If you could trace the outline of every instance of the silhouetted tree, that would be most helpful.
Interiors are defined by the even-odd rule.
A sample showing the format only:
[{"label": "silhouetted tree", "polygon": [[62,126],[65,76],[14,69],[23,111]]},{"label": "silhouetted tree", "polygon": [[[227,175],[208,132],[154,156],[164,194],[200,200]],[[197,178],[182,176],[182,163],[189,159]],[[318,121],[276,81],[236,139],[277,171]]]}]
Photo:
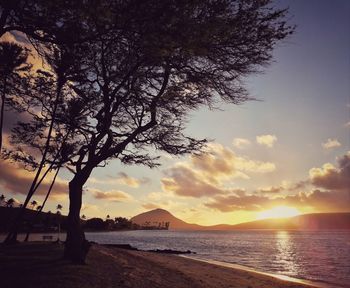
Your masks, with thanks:
[{"label": "silhouetted tree", "polygon": [[33,200],[30,204],[33,210],[37,205],[37,201]]},{"label": "silhouetted tree", "polygon": [[57,212],[58,211],[61,211],[63,208],[64,207],[60,204],[59,203],[56,207]]},{"label": "silhouetted tree", "polygon": [[6,199],[5,201],[6,197],[2,194],[1,193],[0,200],[0,206],[2,206],[5,202],[6,204]]},{"label": "silhouetted tree", "polygon": [[114,221],[115,223],[115,228],[118,229],[131,229],[132,227],[132,222],[126,218],[122,217],[116,217]]},{"label": "silhouetted tree", "polygon": [[[62,106],[64,96],[66,92],[66,85],[71,75],[71,68],[75,62],[70,54],[64,49],[59,50],[54,46],[46,47],[45,59],[50,65],[51,72],[38,70],[37,75],[30,91],[30,95],[25,104],[27,113],[33,116],[30,122],[18,122],[16,127],[12,129],[12,133],[10,141],[14,149],[7,151],[6,157],[16,161],[20,161],[29,167],[36,168],[36,172],[22,207],[16,217],[8,235],[5,240],[5,243],[12,243],[16,242],[18,228],[23,217],[25,209],[40,184],[48,173],[54,168],[57,170],[46,197],[45,202],[50,194],[62,162],[69,148],[66,143],[67,137],[70,135],[71,127],[66,126],[63,135],[59,118],[65,117],[65,111],[59,110],[59,108],[64,109],[72,104],[68,99]],[[41,154],[41,158],[38,162],[29,152],[24,150],[20,143],[24,143],[37,149]],[[41,173],[47,163],[50,164],[41,177]],[[38,117],[38,109],[41,113]],[[70,124],[69,120],[64,123]]]},{"label": "silhouetted tree", "polygon": [[[207,140],[197,140],[184,134],[185,124],[190,112],[204,105],[213,107],[217,101],[222,100],[230,103],[239,104],[249,99],[247,92],[242,84],[244,77],[258,71],[270,62],[275,45],[293,31],[293,27],[288,26],[285,21],[286,10],[271,9],[270,0],[186,0],[154,1],[129,0],[111,2],[96,23],[106,24],[102,33],[92,41],[71,45],[67,49],[69,55],[74,55],[71,59],[79,59],[80,69],[76,70],[76,77],[67,85],[71,92],[66,94],[61,103],[73,101],[74,105],[67,117],[60,119],[63,131],[74,124],[74,130],[69,132],[75,137],[68,138],[64,164],[74,175],[69,184],[69,197],[70,201],[65,249],[65,257],[77,263],[84,263],[88,247],[80,222],[80,213],[83,187],[95,167],[105,166],[106,161],[116,158],[125,164],[142,164],[151,167],[158,165],[158,156],[150,151],[158,150],[177,155],[189,153],[198,153],[205,144]],[[57,153],[57,149],[51,149],[48,153],[53,158]],[[41,146],[39,141],[32,141],[26,144]],[[86,27],[91,23],[85,20]]]},{"label": "silhouetted tree", "polygon": [[97,230],[101,230],[105,229],[105,224],[103,220],[104,219],[98,218],[90,218],[92,219],[88,219],[85,224],[85,228],[88,229]]},{"label": "silhouetted tree", "polygon": [[8,208],[12,208],[14,206],[15,202],[16,201],[12,198],[11,198],[6,201],[6,205]]},{"label": "silhouetted tree", "polygon": [[43,0],[0,0],[0,37],[7,32],[20,31],[32,39],[45,43],[56,43],[56,44],[81,42],[87,39],[93,39],[103,31],[105,22],[104,18],[108,12],[108,6],[110,1],[106,0],[92,1],[88,1],[74,0],[70,1],[60,0],[51,1]]},{"label": "silhouetted tree", "polygon": [[28,54],[28,50],[24,49],[20,46],[16,44],[7,42],[0,42],[0,92],[1,96],[0,117],[0,153],[1,153],[3,138],[2,132],[3,130],[5,109],[15,109],[20,110],[22,106],[19,104],[20,100],[20,95],[22,95],[24,86],[26,86],[26,77],[22,74],[26,74],[31,70],[31,65],[27,63]]}]

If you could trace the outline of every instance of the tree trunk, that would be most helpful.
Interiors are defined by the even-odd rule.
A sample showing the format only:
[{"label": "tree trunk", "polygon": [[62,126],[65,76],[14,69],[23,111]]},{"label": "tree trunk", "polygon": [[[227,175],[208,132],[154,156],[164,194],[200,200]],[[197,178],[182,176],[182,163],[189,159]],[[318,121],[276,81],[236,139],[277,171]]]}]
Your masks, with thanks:
[{"label": "tree trunk", "polygon": [[82,194],[83,186],[87,180],[90,174],[92,169],[86,172],[86,170],[76,174],[69,184],[69,198],[70,202],[67,226],[67,236],[65,244],[64,258],[69,260],[77,264],[84,264],[86,256],[88,252],[90,246],[89,242],[85,239],[85,235],[81,226],[80,221],[80,211],[82,203]]},{"label": "tree trunk", "polygon": [[56,119],[56,115],[59,102],[60,98],[61,91],[64,83],[58,82],[57,86],[56,95],[54,106],[52,114],[52,118],[50,124],[44,149],[41,160],[32,183],[25,200],[22,207],[17,214],[17,216],[15,217],[9,232],[7,236],[4,241],[5,244],[12,244],[17,243],[17,238],[18,230],[19,226],[22,221],[26,208],[31,198],[34,194],[36,190],[39,177],[44,166],[46,161],[46,156],[49,151],[53,128],[54,128],[54,123]]},{"label": "tree trunk", "polygon": [[1,101],[0,116],[0,155],[1,153],[3,138],[3,134],[2,136],[3,130],[4,112],[5,102],[6,84],[6,80],[5,78],[4,90],[1,97]]}]

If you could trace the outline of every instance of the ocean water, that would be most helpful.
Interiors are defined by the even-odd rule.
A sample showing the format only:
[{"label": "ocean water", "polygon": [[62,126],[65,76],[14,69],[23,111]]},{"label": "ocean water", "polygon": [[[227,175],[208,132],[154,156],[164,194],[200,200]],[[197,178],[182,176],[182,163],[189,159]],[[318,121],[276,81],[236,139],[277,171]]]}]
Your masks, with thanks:
[{"label": "ocean water", "polygon": [[325,283],[330,287],[350,287],[350,231],[285,231],[263,230],[235,231],[174,231],[141,230],[137,231],[86,233],[87,239],[103,244],[129,244],[137,248],[145,250],[152,249],[163,249],[190,250],[197,253],[192,256],[199,259],[212,260],[241,265],[265,272]]}]

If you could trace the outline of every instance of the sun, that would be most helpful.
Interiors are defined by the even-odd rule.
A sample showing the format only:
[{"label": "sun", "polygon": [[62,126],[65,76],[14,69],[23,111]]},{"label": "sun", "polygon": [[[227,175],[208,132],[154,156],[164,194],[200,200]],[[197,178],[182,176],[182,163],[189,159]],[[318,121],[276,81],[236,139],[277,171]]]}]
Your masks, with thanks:
[{"label": "sun", "polygon": [[276,218],[286,218],[296,216],[301,214],[301,213],[297,208],[286,206],[278,206],[271,209],[260,212],[257,215],[257,219]]}]

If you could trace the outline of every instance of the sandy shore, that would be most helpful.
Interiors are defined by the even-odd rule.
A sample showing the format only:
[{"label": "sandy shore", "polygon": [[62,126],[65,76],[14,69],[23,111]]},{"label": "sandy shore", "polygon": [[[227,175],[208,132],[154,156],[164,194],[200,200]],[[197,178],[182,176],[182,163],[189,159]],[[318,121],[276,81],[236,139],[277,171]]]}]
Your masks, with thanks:
[{"label": "sandy shore", "polygon": [[122,268],[125,281],[126,287],[201,287],[223,288],[234,287],[240,288],[245,287],[257,287],[261,288],[276,287],[316,287],[300,283],[294,283],[259,273],[228,267],[224,267],[210,263],[177,256],[137,251],[131,251],[114,248],[108,248],[96,245],[93,249],[97,252],[105,255],[113,259],[115,266]]},{"label": "sandy shore", "polygon": [[112,248],[99,245],[93,245],[87,257],[87,265],[73,265],[62,259],[63,245],[51,243],[31,243],[12,246],[0,246],[0,268],[1,274],[0,287],[5,288],[30,287],[41,288],[110,288],[178,288],[230,288],[260,288],[313,287],[305,284],[294,283],[258,273],[203,262],[174,255],[137,251],[131,251],[118,248]]}]

